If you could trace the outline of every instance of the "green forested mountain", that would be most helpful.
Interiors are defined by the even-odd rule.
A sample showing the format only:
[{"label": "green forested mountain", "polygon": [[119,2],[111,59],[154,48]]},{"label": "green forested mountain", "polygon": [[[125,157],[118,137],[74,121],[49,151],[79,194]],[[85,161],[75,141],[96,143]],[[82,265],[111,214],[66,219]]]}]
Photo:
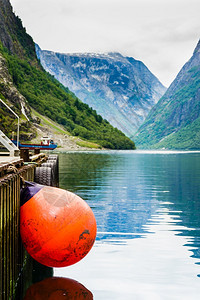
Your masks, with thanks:
[{"label": "green forested mountain", "polygon": [[[112,126],[92,109],[87,105],[81,102],[76,96],[63,86],[43,69],[36,57],[34,44],[32,39],[26,32],[19,18],[14,15],[9,0],[0,0],[0,65],[2,64],[4,68],[0,68],[0,96],[7,100],[19,114],[22,106],[25,108],[27,115],[31,118],[29,106],[33,107],[35,110],[62,125],[73,135],[92,141],[96,142],[102,146],[113,149],[135,149],[135,144],[120,131]],[[9,119],[5,117],[1,107],[0,114],[1,127],[8,130]],[[31,129],[31,124],[28,124],[27,130]]]},{"label": "green forested mountain", "polygon": [[149,149],[147,148],[188,149],[200,149],[200,41],[199,41],[191,58],[183,67],[173,82],[164,95],[157,104],[150,112],[147,118],[135,136],[136,147]]}]

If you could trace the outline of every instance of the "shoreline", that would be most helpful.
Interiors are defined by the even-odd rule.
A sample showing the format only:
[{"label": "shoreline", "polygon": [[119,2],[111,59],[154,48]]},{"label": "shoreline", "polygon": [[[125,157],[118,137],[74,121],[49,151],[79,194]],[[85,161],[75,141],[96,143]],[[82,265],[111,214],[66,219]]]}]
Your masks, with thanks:
[{"label": "shoreline", "polygon": [[59,153],[78,152],[97,152],[101,153],[101,152],[120,153],[126,153],[133,154],[131,153],[138,154],[153,154],[158,155],[158,154],[162,155],[167,154],[175,154],[173,155],[180,154],[200,154],[200,150],[160,150],[162,149],[154,150],[147,150],[141,149],[131,150],[127,150],[109,149],[104,149],[106,148],[98,149],[93,148],[79,147],[78,149],[74,148],[63,147],[61,148],[56,148],[56,149],[51,151],[51,153]]}]

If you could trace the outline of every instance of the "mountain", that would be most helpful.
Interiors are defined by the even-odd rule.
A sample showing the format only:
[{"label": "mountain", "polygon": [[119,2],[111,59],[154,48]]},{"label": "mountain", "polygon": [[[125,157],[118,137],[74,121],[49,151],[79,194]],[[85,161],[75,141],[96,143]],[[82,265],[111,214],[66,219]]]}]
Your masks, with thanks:
[{"label": "mountain", "polygon": [[136,145],[140,148],[156,148],[179,149],[200,149],[200,41],[199,41],[190,60],[185,64],[162,98],[160,100],[152,109],[144,123],[140,128],[135,136]]},{"label": "mountain", "polygon": [[13,12],[13,10],[9,0],[0,0],[0,38],[2,45],[6,48],[14,55],[16,55],[22,59],[25,58],[31,62],[37,64],[37,59],[35,51],[34,46],[33,40],[31,36],[27,34],[25,29],[22,25],[22,22],[19,17],[16,16]]},{"label": "mountain", "polygon": [[[13,14],[13,11],[9,1],[7,0],[0,0],[0,98],[4,100],[20,117],[20,134],[22,139],[29,140],[35,137],[35,130],[33,124],[29,120],[31,117],[30,107],[26,99],[19,91],[14,84],[13,79],[10,73],[8,66],[8,61],[3,53],[7,55],[9,52],[11,57],[17,56],[22,59],[26,59],[30,63],[35,65],[36,63],[39,66],[37,58],[35,53],[34,44],[32,38],[28,35],[23,27],[20,19]],[[16,130],[17,123],[16,119],[4,106],[0,105],[0,128],[7,134],[11,136],[11,132]]]},{"label": "mountain", "polygon": [[[72,135],[94,142],[106,148],[119,149],[135,149],[134,142],[127,138],[124,133],[113,127],[105,120],[86,104],[82,103],[70,90],[66,88],[44,70],[37,58],[35,50],[35,45],[32,39],[26,32],[19,17],[15,16],[9,0],[0,0],[0,96],[20,117],[21,124],[20,125],[20,139],[30,139],[37,134],[35,124],[38,120],[34,120],[31,114],[31,108],[33,108],[40,114],[46,116],[60,124]],[[4,107],[0,104],[0,127],[10,136],[12,131],[16,129],[16,123],[13,118]]]},{"label": "mountain", "polygon": [[141,61],[136,60],[131,57],[125,57],[118,53],[97,54],[93,53],[64,54],[41,50],[37,44],[36,49],[37,56],[45,70],[51,74],[65,86],[75,93],[84,103],[86,103],[94,109],[113,125],[122,131],[128,136],[131,137],[143,122],[151,108],[154,106],[164,93],[166,89]]}]

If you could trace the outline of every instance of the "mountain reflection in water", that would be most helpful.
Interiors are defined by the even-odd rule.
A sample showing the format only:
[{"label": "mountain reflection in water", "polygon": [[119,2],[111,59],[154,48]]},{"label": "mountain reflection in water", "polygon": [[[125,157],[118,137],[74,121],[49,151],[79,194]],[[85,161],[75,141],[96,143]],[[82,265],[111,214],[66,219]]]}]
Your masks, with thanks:
[{"label": "mountain reflection in water", "polygon": [[106,152],[72,153],[60,154],[60,186],[76,193],[86,200],[93,210],[97,221],[98,230],[97,239],[92,251],[85,259],[76,265],[66,268],[53,270],[56,276],[69,276],[75,278],[87,286],[93,293],[95,299],[181,299],[197,299],[197,293],[199,289],[200,253],[200,153],[174,152],[168,152],[110,151]]}]

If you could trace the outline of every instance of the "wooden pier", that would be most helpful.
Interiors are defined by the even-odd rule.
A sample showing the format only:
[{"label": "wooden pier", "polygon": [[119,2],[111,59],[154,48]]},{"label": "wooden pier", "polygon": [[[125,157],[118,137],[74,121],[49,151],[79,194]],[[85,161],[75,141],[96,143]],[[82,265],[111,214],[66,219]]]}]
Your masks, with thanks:
[{"label": "wooden pier", "polygon": [[17,157],[12,158],[8,157],[0,157],[0,299],[3,300],[16,299],[15,296],[18,284],[19,284],[22,271],[25,266],[26,262],[28,256],[21,243],[19,229],[20,194],[21,180],[21,176],[28,181],[34,181],[34,169],[48,158],[45,154],[38,154],[30,158],[30,164],[24,164],[24,160]]}]

